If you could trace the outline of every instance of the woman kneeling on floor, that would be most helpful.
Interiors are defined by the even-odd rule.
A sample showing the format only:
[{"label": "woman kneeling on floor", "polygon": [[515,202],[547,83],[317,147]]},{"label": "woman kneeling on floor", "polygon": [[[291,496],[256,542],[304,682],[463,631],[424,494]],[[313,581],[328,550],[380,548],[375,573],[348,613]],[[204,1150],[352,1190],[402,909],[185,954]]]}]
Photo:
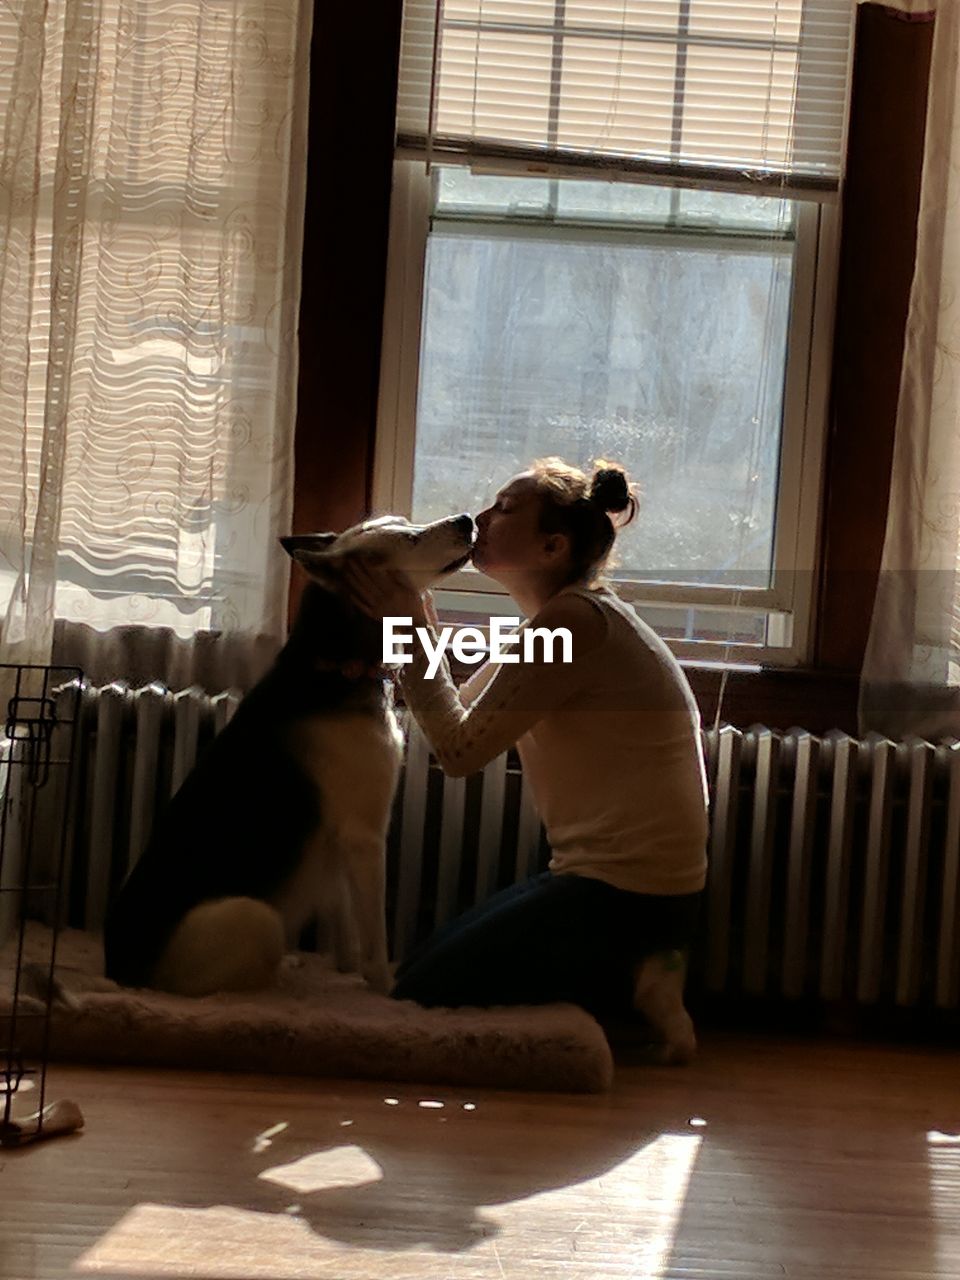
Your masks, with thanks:
[{"label": "woman kneeling on floor", "polygon": [[[633,519],[637,502],[622,468],[599,463],[592,478],[553,457],[512,478],[478,517],[474,565],[506,588],[532,627],[569,630],[572,640],[572,661],[546,661],[543,644],[534,645],[534,661],[505,664],[486,663],[457,690],[446,663],[429,679],[425,654],[418,645],[400,674],[405,701],[423,729],[445,774],[467,776],[516,744],[553,852],[547,871],[495,895],[442,928],[405,959],[397,974],[393,996],[431,1006],[486,1005],[574,1001],[601,1018],[631,1006],[644,1014],[662,1039],[665,1061],[687,1061],[695,1049],[693,1027],[682,1001],[683,953],[693,934],[706,873],[707,793],[697,706],[685,676],[665,643],[600,579],[619,527]],[[375,616],[412,617],[413,627],[438,625],[430,593],[421,598],[400,575],[355,570],[349,585],[360,606]],[[615,526],[610,514],[626,514]]]}]

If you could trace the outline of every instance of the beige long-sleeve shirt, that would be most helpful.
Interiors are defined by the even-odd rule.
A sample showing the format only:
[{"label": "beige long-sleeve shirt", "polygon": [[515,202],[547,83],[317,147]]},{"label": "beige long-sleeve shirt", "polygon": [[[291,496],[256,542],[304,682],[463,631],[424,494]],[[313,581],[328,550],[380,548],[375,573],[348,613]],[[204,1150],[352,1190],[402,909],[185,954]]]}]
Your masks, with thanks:
[{"label": "beige long-sleeve shirt", "polygon": [[404,696],[446,773],[459,777],[475,772],[516,742],[552,850],[551,871],[590,876],[626,890],[652,894],[679,894],[699,891],[705,883],[708,822],[706,779],[699,730],[699,711],[682,670],[664,642],[611,591],[568,588],[550,600],[529,625],[571,630],[573,662],[544,662],[540,645],[536,662],[499,665],[488,661],[457,691],[445,660],[433,679],[426,679],[427,659],[417,645],[401,676]]}]

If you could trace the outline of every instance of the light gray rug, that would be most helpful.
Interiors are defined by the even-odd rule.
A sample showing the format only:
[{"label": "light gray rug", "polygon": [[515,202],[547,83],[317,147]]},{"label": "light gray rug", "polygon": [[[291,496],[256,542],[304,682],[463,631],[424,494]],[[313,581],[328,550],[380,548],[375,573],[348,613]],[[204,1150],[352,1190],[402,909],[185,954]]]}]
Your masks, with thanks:
[{"label": "light gray rug", "polygon": [[[278,989],[191,999],[151,991],[124,989],[103,977],[100,938],[68,929],[59,938],[57,974],[75,1007],[58,1004],[53,1015],[51,1058],[67,1061],[238,1070],[327,1077],[383,1079],[554,1091],[601,1092],[610,1086],[613,1068],[610,1050],[599,1024],[574,1005],[458,1010],[429,1010],[372,993],[357,976],[336,974],[323,957],[304,952],[284,973]],[[0,954],[0,1049],[7,1049],[15,948],[9,942]],[[32,923],[27,930],[26,959],[41,962],[49,958],[49,932]],[[21,1019],[16,1036],[25,1053],[36,1053],[40,1019]]]}]

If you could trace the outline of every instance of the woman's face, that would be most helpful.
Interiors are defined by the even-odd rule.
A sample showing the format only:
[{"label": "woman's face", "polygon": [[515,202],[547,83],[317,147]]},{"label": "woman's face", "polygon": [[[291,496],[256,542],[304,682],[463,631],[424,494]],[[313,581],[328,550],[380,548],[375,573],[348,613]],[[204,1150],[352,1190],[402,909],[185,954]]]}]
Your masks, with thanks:
[{"label": "woman's face", "polygon": [[546,549],[555,539],[539,530],[541,501],[533,474],[521,473],[508,482],[498,493],[493,504],[476,516],[477,536],[473,552],[473,561],[476,567],[495,576],[505,572],[529,572],[546,568],[544,557],[551,558]]}]

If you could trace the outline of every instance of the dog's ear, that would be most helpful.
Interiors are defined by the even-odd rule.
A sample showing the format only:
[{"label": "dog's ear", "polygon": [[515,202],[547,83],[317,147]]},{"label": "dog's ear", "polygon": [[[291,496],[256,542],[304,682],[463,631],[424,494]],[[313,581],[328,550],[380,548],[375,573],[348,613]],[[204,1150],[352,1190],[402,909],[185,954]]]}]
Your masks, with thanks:
[{"label": "dog's ear", "polygon": [[300,565],[313,580],[327,586],[334,586],[339,576],[342,557],[334,547],[339,535],[332,533],[319,533],[280,537],[281,544],[294,561]]},{"label": "dog's ear", "polygon": [[317,552],[328,551],[337,538],[338,534],[326,532],[320,533],[282,536],[279,540],[282,547],[293,558],[297,558],[296,552],[309,551]]}]

